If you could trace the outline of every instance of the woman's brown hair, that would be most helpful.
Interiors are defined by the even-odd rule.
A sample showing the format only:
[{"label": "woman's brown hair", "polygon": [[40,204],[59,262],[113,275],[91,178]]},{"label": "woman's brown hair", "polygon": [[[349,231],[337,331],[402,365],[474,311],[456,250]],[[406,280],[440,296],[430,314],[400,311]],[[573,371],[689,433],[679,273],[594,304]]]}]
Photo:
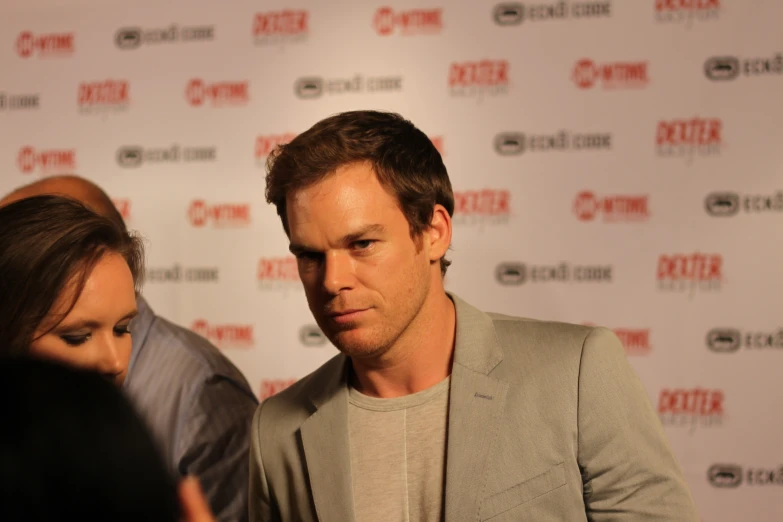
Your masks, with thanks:
[{"label": "woman's brown hair", "polygon": [[[140,239],[130,234],[111,219],[99,216],[84,205],[72,199],[58,196],[43,195],[22,199],[0,208],[0,347],[7,354],[21,354],[28,350],[36,332],[64,290],[73,285],[73,300],[68,305],[66,315],[76,302],[95,264],[107,253],[117,253],[125,259],[131,271],[137,291],[140,287],[143,274],[143,246]],[[49,329],[53,328],[60,322],[56,319]]]}]

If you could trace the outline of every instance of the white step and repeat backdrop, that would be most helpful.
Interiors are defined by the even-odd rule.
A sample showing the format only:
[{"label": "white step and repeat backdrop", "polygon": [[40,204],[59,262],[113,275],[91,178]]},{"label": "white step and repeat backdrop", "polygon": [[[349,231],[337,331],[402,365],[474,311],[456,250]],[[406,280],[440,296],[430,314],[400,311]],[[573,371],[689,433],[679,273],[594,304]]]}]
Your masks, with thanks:
[{"label": "white step and repeat backdrop", "polygon": [[67,4],[37,0],[0,7],[0,192],[57,173],[77,173],[100,183],[114,199],[130,225],[147,238],[149,271],[145,294],[157,312],[211,339],[240,367],[260,397],[275,393],[335,354],[312,320],[275,210],[264,203],[264,161],[270,150],[330,114],[355,108],[398,110],[430,135],[441,151],[455,187],[457,206],[448,288],[485,310],[548,319],[605,325],[617,331],[654,404],[683,468],[705,522],[774,521],[783,518],[783,372],[783,161],[780,155],[783,81],[783,3],[779,0],[618,0],[517,2],[426,0],[382,3],[337,1],[134,2],[79,0]]}]

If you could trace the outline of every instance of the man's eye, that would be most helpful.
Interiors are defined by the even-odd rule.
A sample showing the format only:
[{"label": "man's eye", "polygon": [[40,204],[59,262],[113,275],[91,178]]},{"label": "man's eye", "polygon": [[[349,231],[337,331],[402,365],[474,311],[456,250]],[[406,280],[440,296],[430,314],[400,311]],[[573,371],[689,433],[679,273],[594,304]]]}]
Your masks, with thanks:
[{"label": "man's eye", "polygon": [[61,339],[67,344],[71,346],[78,346],[84,343],[89,339],[90,335],[88,333],[83,335],[60,335]]},{"label": "man's eye", "polygon": [[375,241],[373,240],[361,240],[354,242],[354,245],[357,249],[362,250],[369,248]]}]

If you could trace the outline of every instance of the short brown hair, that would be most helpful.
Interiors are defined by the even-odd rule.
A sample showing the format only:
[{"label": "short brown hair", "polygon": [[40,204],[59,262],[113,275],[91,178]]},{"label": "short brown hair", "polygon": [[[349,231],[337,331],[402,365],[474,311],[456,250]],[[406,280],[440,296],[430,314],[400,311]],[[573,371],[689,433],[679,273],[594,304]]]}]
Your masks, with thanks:
[{"label": "short brown hair", "polygon": [[[290,235],[286,213],[286,197],[289,193],[317,183],[335,172],[339,167],[358,162],[369,162],[382,185],[397,198],[399,205],[409,224],[412,239],[418,240],[430,224],[436,203],[442,205],[451,216],[454,210],[453,190],[442,157],[429,138],[409,121],[395,113],[375,111],[352,111],[338,114],[320,121],[287,144],[277,147],[267,159],[266,201],[275,205],[286,233]],[[442,275],[446,273],[450,262],[444,256],[440,261]]]},{"label": "short brown hair", "polygon": [[79,202],[66,197],[43,195],[21,199],[0,208],[0,354],[24,354],[34,340],[34,334],[48,315],[58,298],[72,280],[76,281],[74,297],[68,308],[68,313],[75,304],[92,269],[105,253],[112,252],[121,255],[129,265],[137,292],[140,287],[143,273],[143,246],[140,239],[131,235],[115,220],[100,216]]}]

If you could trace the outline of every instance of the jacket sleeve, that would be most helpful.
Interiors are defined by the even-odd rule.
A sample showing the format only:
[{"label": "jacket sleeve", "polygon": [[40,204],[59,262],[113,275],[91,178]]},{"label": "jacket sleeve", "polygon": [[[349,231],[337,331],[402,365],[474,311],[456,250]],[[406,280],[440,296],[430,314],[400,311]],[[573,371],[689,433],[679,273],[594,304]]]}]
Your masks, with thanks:
[{"label": "jacket sleeve", "polygon": [[248,518],[248,459],[250,440],[250,424],[258,402],[250,390],[225,377],[213,377],[201,384],[195,391],[187,412],[187,417],[181,430],[178,442],[178,466],[180,473],[194,475],[199,478],[207,500],[218,522],[246,522]]},{"label": "jacket sleeve", "polygon": [[263,402],[257,409],[252,421],[251,436],[251,446],[249,464],[250,471],[249,482],[249,506],[250,522],[279,522],[281,519],[278,513],[272,509],[269,487],[262,459],[262,440],[261,431]]},{"label": "jacket sleeve", "polygon": [[622,345],[614,333],[605,328],[595,328],[587,336],[583,345],[579,372],[578,425],[578,461],[583,478],[585,505],[588,519],[595,522],[700,522],[697,511],[679,465],[674,456],[661,425],[642,383],[628,362]]}]

